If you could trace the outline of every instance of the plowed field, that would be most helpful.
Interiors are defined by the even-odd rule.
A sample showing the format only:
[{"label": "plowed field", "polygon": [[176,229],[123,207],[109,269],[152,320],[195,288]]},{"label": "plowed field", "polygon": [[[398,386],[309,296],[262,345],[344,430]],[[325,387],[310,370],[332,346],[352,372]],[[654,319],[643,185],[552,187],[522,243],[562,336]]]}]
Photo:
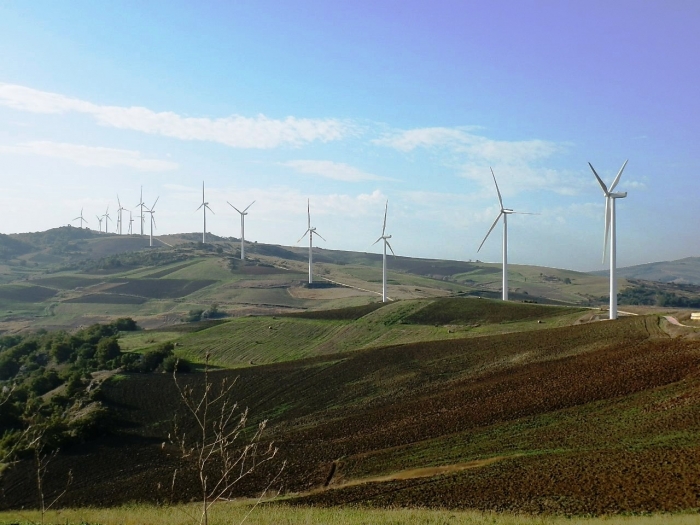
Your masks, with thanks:
[{"label": "plowed field", "polygon": [[[284,490],[296,493],[295,503],[322,505],[416,506],[589,514],[678,510],[700,507],[700,343],[667,337],[658,327],[658,317],[638,318],[495,336],[402,345],[216,373],[216,377],[237,376],[236,396],[256,418],[270,418],[269,437],[279,445],[281,458],[289,462],[284,474]],[[112,505],[134,500],[159,500],[158,488],[168,484],[177,462],[166,442],[173,414],[180,409],[171,378],[163,375],[137,375],[105,385],[104,397],[120,421],[113,437],[67,453],[57,459],[50,482],[58,484],[60,472],[71,468],[79,484],[65,496],[64,505]],[[32,504],[33,484],[20,465],[3,476],[5,490],[12,505]],[[176,495],[185,501],[196,495],[194,481],[183,475]],[[240,494],[249,493],[263,481],[261,476],[246,478],[239,486]],[[201,373],[181,379],[201,383]]]}]

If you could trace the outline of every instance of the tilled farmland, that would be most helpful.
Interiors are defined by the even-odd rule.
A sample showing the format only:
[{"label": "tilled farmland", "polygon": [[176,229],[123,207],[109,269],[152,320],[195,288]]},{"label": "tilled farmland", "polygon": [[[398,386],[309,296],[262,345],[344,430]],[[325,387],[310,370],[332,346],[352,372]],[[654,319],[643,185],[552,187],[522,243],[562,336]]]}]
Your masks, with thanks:
[{"label": "tilled farmland", "polygon": [[[415,506],[588,514],[679,510],[700,507],[700,343],[665,335],[656,316],[649,316],[530,332],[393,346],[216,373],[213,377],[237,377],[236,398],[251,410],[253,419],[270,418],[268,436],[280,447],[279,460],[289,462],[281,478],[282,490],[296,495],[293,502],[318,505]],[[56,487],[69,468],[80,482],[66,493],[63,505],[114,505],[132,501],[163,501],[175,467],[181,472],[174,497],[185,502],[196,496],[196,484],[167,441],[174,415],[182,410],[171,378],[166,375],[133,375],[104,385],[101,395],[114,416],[112,435],[60,454],[46,481]],[[32,505],[34,491],[26,465],[19,464],[3,476],[5,506]],[[445,467],[492,458],[479,467],[391,480],[395,473],[431,467]],[[238,495],[253,494],[276,469],[274,464],[238,484]],[[183,375],[180,380],[201,384],[202,374]]]}]

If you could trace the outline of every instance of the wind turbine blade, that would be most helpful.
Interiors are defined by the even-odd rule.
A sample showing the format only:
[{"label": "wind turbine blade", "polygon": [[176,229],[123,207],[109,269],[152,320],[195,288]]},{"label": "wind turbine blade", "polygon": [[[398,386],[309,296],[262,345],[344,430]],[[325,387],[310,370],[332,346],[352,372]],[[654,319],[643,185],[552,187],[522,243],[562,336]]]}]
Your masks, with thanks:
[{"label": "wind turbine blade", "polygon": [[210,208],[208,204],[205,204],[205,207],[213,214],[215,214],[211,208]]},{"label": "wind turbine blade", "polygon": [[121,208],[121,205],[120,200],[118,195],[117,193],[118,203],[119,208]]},{"label": "wind turbine blade", "polygon": [[204,204],[205,200],[205,191],[204,182],[203,180],[202,191],[202,201]]},{"label": "wind turbine blade", "polygon": [[603,190],[605,195],[607,196],[609,192],[608,188],[599,176],[593,167],[590,162],[588,163],[596,178],[601,186]]},{"label": "wind turbine blade", "polygon": [[610,198],[606,196],[605,217],[604,245],[603,255],[602,258],[602,262],[605,263],[606,258],[609,235],[610,229],[611,211],[611,207]]},{"label": "wind turbine blade", "polygon": [[309,230],[311,228],[310,215],[310,201],[311,200],[307,199],[307,210],[308,222],[308,226]]},{"label": "wind turbine blade", "polygon": [[307,237],[306,236],[310,231],[310,229],[307,229],[305,233],[301,236],[297,242],[298,243],[303,239],[305,238],[303,237]]},{"label": "wind turbine blade", "polygon": [[612,192],[617,185],[621,177],[622,173],[625,168],[628,161],[628,159],[627,159],[622,166],[610,187],[610,192]]},{"label": "wind turbine blade", "polygon": [[539,213],[527,212],[511,211],[508,213],[515,214],[520,214],[537,215],[542,215]]},{"label": "wind turbine blade", "polygon": [[499,188],[496,180],[495,175],[492,168],[490,168],[494,182],[496,187],[500,205],[502,211],[503,207],[504,208],[502,200],[502,196],[501,196]]},{"label": "wind turbine blade", "polygon": [[243,213],[239,210],[229,202],[227,201],[228,204],[236,211],[240,214],[241,214]]},{"label": "wind turbine blade", "polygon": [[383,236],[385,235],[386,223],[388,208],[388,201],[387,199],[385,206],[385,212],[383,224],[382,235]]},{"label": "wind turbine blade", "polygon": [[244,214],[256,201],[254,200],[250,205],[243,210]]},{"label": "wind turbine blade", "polygon": [[395,254],[393,250],[393,249],[388,241],[389,240],[385,240],[387,247],[389,247],[390,250],[393,256],[394,255],[395,257]]},{"label": "wind turbine blade", "polygon": [[198,211],[200,209],[204,206],[204,203],[203,203],[194,211]]},{"label": "wind turbine blade", "polygon": [[155,206],[159,199],[159,195],[151,208],[151,211],[155,209]]},{"label": "wind turbine blade", "polygon": [[500,212],[499,214],[484,238],[477,251],[478,252],[479,252],[484,243],[497,224],[504,212]]},{"label": "wind turbine blade", "polygon": [[153,224],[154,228],[157,229],[157,226],[154,215],[152,214],[151,213],[151,217]]},{"label": "wind turbine blade", "polygon": [[325,238],[322,236],[316,231],[315,230],[315,235],[319,237],[323,240],[327,242]]},{"label": "wind turbine blade", "polygon": [[384,238],[380,236],[371,246],[373,246],[383,239]]}]

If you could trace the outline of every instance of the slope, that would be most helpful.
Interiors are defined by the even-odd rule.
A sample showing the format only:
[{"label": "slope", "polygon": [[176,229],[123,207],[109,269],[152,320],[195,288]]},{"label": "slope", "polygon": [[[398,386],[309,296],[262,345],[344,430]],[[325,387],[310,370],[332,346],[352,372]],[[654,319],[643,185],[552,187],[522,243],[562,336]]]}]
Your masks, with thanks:
[{"label": "slope", "polygon": [[[281,458],[288,461],[282,484],[294,503],[329,505],[419,506],[565,513],[570,514],[663,511],[694,508],[700,504],[697,483],[700,458],[700,347],[697,342],[667,336],[654,315],[607,322],[453,340],[396,345],[214,373],[215,378],[237,377],[236,398],[258,419],[271,418],[268,437],[279,445]],[[166,438],[179,405],[172,378],[162,375],[132,375],[108,382],[101,393],[119,421],[113,436],[57,457],[50,476],[72,469],[80,483],[68,490],[66,505],[110,505],[136,500],[154,500],[167,496],[156,489],[170,484],[174,468],[182,465]],[[31,503],[31,478],[18,466],[3,478],[5,493],[14,506]],[[177,499],[187,500],[196,493],[192,478],[181,472],[176,489]],[[262,480],[253,475],[239,485],[240,494],[249,494]],[[181,380],[201,387],[203,375],[195,374]]]}]

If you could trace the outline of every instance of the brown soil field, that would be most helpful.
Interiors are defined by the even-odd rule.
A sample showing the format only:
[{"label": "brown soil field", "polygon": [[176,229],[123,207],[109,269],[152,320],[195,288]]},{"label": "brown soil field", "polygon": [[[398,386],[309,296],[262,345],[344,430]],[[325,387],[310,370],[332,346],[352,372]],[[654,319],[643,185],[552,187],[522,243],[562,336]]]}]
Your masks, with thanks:
[{"label": "brown soil field", "polygon": [[21,285],[4,285],[0,287],[0,300],[33,303],[37,303],[42,302],[56,295],[57,291],[43,286]]},{"label": "brown soil field", "polygon": [[111,292],[118,294],[133,295],[156,299],[175,298],[179,298],[188,295],[217,282],[213,280],[196,280],[174,279],[135,279],[125,283],[111,288]]},{"label": "brown soil field", "polygon": [[[293,496],[292,503],[322,505],[416,506],[584,514],[673,511],[700,507],[700,342],[668,337],[659,326],[659,317],[650,316],[520,333],[389,347],[217,373],[213,377],[237,377],[236,398],[257,419],[270,419],[268,437],[280,447],[280,460],[286,460],[282,490]],[[132,501],[163,501],[175,467],[183,473],[177,484],[177,499],[187,501],[196,496],[196,483],[167,441],[174,414],[181,412],[171,376],[151,373],[106,382],[101,395],[116,417],[112,435],[63,452],[55,461],[46,482],[57,488],[70,467],[76,480],[62,501],[64,505],[114,505]],[[1,481],[5,496],[0,506],[35,505],[34,484],[26,464],[5,471]],[[244,479],[237,487],[240,495],[253,494],[273,468]],[[201,387],[202,373],[180,378]]]}]

